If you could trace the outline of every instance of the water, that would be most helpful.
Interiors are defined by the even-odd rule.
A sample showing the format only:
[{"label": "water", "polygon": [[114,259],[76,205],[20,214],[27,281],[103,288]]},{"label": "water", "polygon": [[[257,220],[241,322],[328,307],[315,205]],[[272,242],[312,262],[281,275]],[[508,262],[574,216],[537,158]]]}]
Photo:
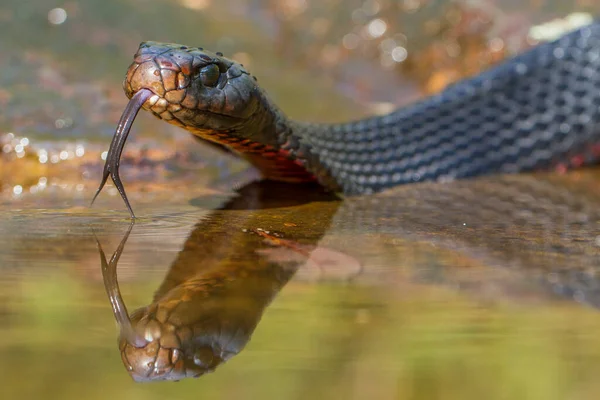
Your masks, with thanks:
[{"label": "water", "polygon": [[[272,29],[282,23],[263,2],[237,2],[233,12],[210,2],[187,2],[188,6],[209,6],[198,11],[166,3],[96,2],[68,3],[66,23],[48,26],[44,2],[10,2],[0,6],[1,27],[21,33],[15,41],[0,40],[3,89],[2,144],[12,148],[0,156],[0,336],[0,385],[3,398],[41,399],[98,398],[156,399],[171,398],[209,398],[590,399],[597,398],[600,361],[598,274],[600,203],[597,169],[551,174],[494,177],[442,185],[431,184],[407,186],[375,196],[343,200],[310,187],[251,183],[244,164],[206,149],[165,124],[147,117],[138,122],[121,172],[138,219],[124,245],[115,272],[129,314],[140,308],[149,318],[132,318],[139,334],[172,339],[169,323],[181,338],[189,327],[202,365],[215,372],[176,383],[134,383],[120,356],[119,334],[104,285],[98,242],[109,260],[130,227],[127,211],[114,188],[105,192],[91,209],[89,203],[100,177],[103,153],[125,100],[118,85],[136,41],[147,38],[191,43],[198,39],[255,57],[252,70],[284,71],[264,83],[292,115],[314,119],[343,119],[366,110],[383,90],[368,53],[345,60],[354,78],[314,75],[309,64],[290,62],[285,48],[269,54],[263,42],[274,42]],[[403,69],[380,73],[399,81],[401,90],[418,96],[437,84]],[[313,52],[328,47],[312,40],[352,29],[352,22],[339,23],[321,35],[302,39],[292,22],[285,25],[291,48],[305,42]],[[359,2],[325,10],[312,5],[296,17],[311,20],[341,10],[370,9]],[[187,22],[156,27],[150,7]],[[539,11],[523,13],[538,23],[559,7],[549,3]],[[254,19],[225,31],[222,20],[239,21],[247,7]],[[443,3],[414,14],[424,19],[445,14]],[[169,311],[167,322],[157,332],[148,319],[165,320],[162,309]],[[69,35],[87,24],[91,33],[75,39]],[[115,11],[140,8],[139,20]],[[208,26],[204,32],[190,26],[196,17]],[[354,104],[340,93],[362,93]],[[289,12],[298,12],[298,2],[289,2]],[[319,91],[305,84],[311,78]]]},{"label": "water", "polygon": [[[598,311],[581,303],[597,304],[594,289],[598,252],[595,242],[597,219],[580,224],[570,219],[589,206],[598,209],[598,192],[589,195],[598,174],[584,173],[552,180],[546,187],[546,176],[536,177],[530,192],[544,197],[526,201],[531,213],[542,212],[545,201],[563,202],[563,220],[534,221],[503,214],[471,228],[481,215],[502,212],[501,204],[489,203],[484,191],[532,184],[530,175],[462,183],[459,190],[446,188],[450,197],[459,192],[465,203],[452,205],[470,213],[445,213],[432,206],[446,200],[435,185],[397,191],[394,195],[343,201],[282,185],[249,185],[237,196],[199,196],[160,207],[172,187],[155,188],[155,199],[133,203],[140,220],[135,224],[118,265],[118,279],[129,311],[148,305],[161,284],[164,291],[178,282],[190,282],[188,289],[208,294],[179,313],[189,320],[199,320],[206,343],[222,342],[235,355],[212,374],[176,384],[141,385],[132,383],[120,359],[116,329],[103,285],[94,233],[110,258],[130,224],[116,195],[92,209],[60,207],[70,199],[50,198],[47,210],[15,209],[3,212],[2,236],[3,272],[3,388],[10,397],[43,398],[95,397],[110,395],[132,398],[192,397],[277,397],[480,398],[563,398],[577,392],[577,398],[592,398],[597,389],[595,375],[598,365]],[[559,284],[584,293],[578,298],[556,295]],[[224,296],[211,285],[217,276],[227,278]],[[584,285],[571,277],[576,272],[591,273]],[[389,204],[408,204],[396,211]],[[26,377],[36,385],[18,383]],[[565,247],[551,252],[552,245]],[[185,301],[175,292],[176,301]]]}]

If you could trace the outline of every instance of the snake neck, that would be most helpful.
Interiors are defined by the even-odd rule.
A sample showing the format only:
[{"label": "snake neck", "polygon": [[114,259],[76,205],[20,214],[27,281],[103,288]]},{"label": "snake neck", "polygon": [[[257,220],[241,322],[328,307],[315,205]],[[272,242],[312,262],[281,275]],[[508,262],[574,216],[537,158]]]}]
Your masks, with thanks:
[{"label": "snake neck", "polygon": [[269,180],[292,183],[318,182],[330,189],[338,189],[337,183],[325,174],[313,174],[313,165],[318,170],[319,162],[311,156],[310,152],[302,153],[301,147],[295,148],[294,134],[296,123],[288,118],[260,87],[255,87],[253,96],[259,100],[260,105],[254,113],[237,126],[226,130],[199,130],[189,126],[184,126],[187,130],[203,139],[233,151],[253,165],[261,173],[262,177]]},{"label": "snake neck", "polygon": [[326,138],[329,132],[333,132],[354,127],[360,130],[360,125],[356,123],[332,124],[322,124],[297,121],[288,117],[268,95],[265,91],[257,86],[255,95],[260,101],[259,111],[255,113],[235,132],[226,134],[228,138],[233,139],[234,143],[227,143],[231,148],[256,167],[262,174],[263,178],[286,182],[317,182],[327,189],[336,192],[344,192],[345,188],[340,182],[339,178],[332,174],[327,161],[328,154],[320,151],[314,147],[314,139],[319,137]]}]

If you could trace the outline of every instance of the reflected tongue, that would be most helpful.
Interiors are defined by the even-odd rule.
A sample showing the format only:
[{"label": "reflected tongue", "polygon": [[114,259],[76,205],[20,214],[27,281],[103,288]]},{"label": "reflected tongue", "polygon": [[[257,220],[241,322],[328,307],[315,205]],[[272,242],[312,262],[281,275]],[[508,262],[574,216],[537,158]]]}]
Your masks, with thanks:
[{"label": "reflected tongue", "polygon": [[132,125],[135,119],[137,114],[142,106],[154,93],[147,89],[142,89],[133,95],[126,107],[118,123],[116,130],[109,148],[103,172],[103,176],[98,189],[94,196],[92,205],[99,194],[110,176],[114,184],[124,201],[130,213],[132,219],[136,218],[127,197],[122,183],[119,176],[119,167],[121,155],[126,141]]},{"label": "reflected tongue", "polygon": [[135,347],[144,347],[148,342],[140,335],[135,331],[120,292],[117,277],[117,265],[125,245],[133,227],[133,221],[126,232],[117,249],[108,263],[104,252],[97,238],[96,239],[97,246],[100,254],[104,286],[112,306],[114,316],[119,326],[121,335],[131,345]]}]

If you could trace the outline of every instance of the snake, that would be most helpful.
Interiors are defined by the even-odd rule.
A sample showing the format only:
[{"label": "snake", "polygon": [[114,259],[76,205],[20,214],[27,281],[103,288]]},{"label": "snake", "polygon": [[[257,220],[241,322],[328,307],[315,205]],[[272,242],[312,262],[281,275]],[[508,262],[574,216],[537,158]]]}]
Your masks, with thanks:
[{"label": "snake", "polygon": [[257,168],[265,179],[289,182],[316,182],[332,191],[346,195],[371,194],[397,185],[427,181],[450,181],[490,174],[505,174],[539,170],[563,169],[596,163],[600,156],[600,21],[596,21],[550,42],[543,43],[474,77],[457,82],[439,93],[389,113],[341,123],[311,123],[291,119],[274,103],[255,77],[240,63],[202,48],[155,42],[141,42],[123,83],[125,93],[130,100],[119,122],[107,155],[100,186],[95,195],[95,200],[110,175],[131,214],[135,218],[119,176],[120,157],[131,127],[139,110],[147,110],[160,119],[184,129],[205,141],[244,158]]}]

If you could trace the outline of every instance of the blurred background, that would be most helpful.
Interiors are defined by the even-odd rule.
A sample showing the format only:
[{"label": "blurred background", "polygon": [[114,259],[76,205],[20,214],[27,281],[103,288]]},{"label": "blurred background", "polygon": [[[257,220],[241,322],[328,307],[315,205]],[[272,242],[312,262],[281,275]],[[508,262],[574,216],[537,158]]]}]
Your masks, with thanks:
[{"label": "blurred background", "polygon": [[[134,385],[122,365],[116,343],[117,332],[102,283],[98,255],[90,226],[94,226],[107,252],[112,253],[128,223],[122,202],[112,186],[91,210],[89,206],[115,126],[127,102],[120,83],[140,41],[150,40],[179,43],[219,51],[245,65],[287,114],[298,119],[328,122],[387,112],[406,105],[574,27],[590,22],[600,11],[596,0],[179,0],[1,0],[0,11],[0,283],[0,391],[5,399],[165,399],[209,398],[494,399],[596,399],[600,393],[600,320],[596,311],[576,304],[536,299],[527,302],[497,301],[489,293],[477,302],[451,285],[426,285],[404,282],[382,291],[377,278],[361,285],[298,279],[289,284],[266,313],[247,349],[208,377],[178,383]],[[122,175],[138,215],[152,215],[135,229],[119,269],[125,296],[135,307],[147,304],[194,225],[229,196],[214,188],[215,183],[226,182],[246,167],[243,163],[204,147],[182,131],[140,112],[124,155]],[[416,243],[386,238],[385,245],[370,231],[362,240],[366,255],[397,246],[375,265],[383,269],[405,256],[397,248],[414,250]],[[456,254],[426,247],[417,263],[472,264]],[[341,243],[356,233],[333,234],[328,243]]]}]

